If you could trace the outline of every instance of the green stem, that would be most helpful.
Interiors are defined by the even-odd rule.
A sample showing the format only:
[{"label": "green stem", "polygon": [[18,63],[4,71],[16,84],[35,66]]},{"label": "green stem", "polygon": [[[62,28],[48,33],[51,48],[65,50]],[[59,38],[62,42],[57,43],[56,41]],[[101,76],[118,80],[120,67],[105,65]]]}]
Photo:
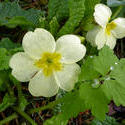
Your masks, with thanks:
[{"label": "green stem", "polygon": [[115,13],[113,14],[112,19],[112,20],[116,18],[123,8],[123,6],[119,6]]},{"label": "green stem", "polygon": [[49,104],[42,107],[32,109],[28,112],[31,114],[35,112],[37,112],[48,109],[52,109],[55,105],[59,104],[62,100],[62,98],[61,98],[57,100],[49,103]]},{"label": "green stem", "polygon": [[30,122],[28,123],[31,123],[32,125],[36,125],[38,124],[34,121],[33,121],[31,117],[21,110],[17,107],[11,107],[22,116],[28,121]]},{"label": "green stem", "polygon": [[18,117],[16,113],[13,113],[12,115],[8,117],[3,120],[0,121],[0,125],[3,125],[14,119]]}]

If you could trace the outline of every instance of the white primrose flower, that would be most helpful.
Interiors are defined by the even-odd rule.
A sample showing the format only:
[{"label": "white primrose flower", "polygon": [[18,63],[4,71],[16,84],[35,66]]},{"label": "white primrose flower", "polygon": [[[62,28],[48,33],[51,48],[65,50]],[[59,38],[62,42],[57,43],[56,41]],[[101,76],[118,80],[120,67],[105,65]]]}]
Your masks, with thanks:
[{"label": "white primrose flower", "polygon": [[122,18],[120,17],[116,19],[111,22],[109,22],[110,18],[112,14],[111,10],[110,9],[110,8],[103,4],[97,4],[95,7],[94,17],[96,22],[100,26],[97,26],[93,29],[88,32],[86,38],[87,36],[87,41],[89,41],[93,46],[97,46],[98,49],[100,49],[105,45],[109,46],[112,50],[115,47],[116,43],[116,39],[122,38],[125,37],[125,18]]},{"label": "white primrose flower", "polygon": [[49,97],[53,96],[58,93],[59,87],[65,91],[69,91],[73,89],[74,85],[77,81],[78,79],[78,75],[80,71],[80,68],[78,64],[75,64],[84,57],[86,52],[86,48],[82,45],[80,40],[77,36],[73,35],[65,35],[61,37],[55,42],[54,38],[49,32],[44,29],[40,28],[37,28],[34,32],[30,31],[26,33],[23,39],[22,44],[24,51],[25,52],[19,52],[14,55],[11,59],[9,64],[12,69],[12,75],[18,80],[22,82],[26,82],[29,81],[29,85],[28,88],[30,92],[33,96],[40,96]]}]

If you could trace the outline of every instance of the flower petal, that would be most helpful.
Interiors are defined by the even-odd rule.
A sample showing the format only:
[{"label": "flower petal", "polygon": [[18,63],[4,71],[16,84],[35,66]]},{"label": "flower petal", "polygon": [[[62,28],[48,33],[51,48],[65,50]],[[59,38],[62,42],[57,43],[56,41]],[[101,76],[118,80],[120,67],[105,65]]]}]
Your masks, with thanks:
[{"label": "flower petal", "polygon": [[100,49],[105,45],[106,41],[106,37],[105,30],[101,28],[96,36],[95,41],[95,43],[98,49]]},{"label": "flower petal", "polygon": [[100,30],[102,28],[98,26],[95,26],[93,29],[87,32],[86,39],[89,43],[90,42],[91,45],[95,47],[96,46],[95,41],[96,36]]},{"label": "flower petal", "polygon": [[80,68],[78,64],[74,63],[75,64],[64,64],[63,67],[62,71],[56,72],[54,73],[55,75],[56,80],[58,84],[60,87],[61,88],[65,90],[65,91],[69,91],[73,89],[75,84],[78,80],[78,75],[80,72]]},{"label": "flower petal", "polygon": [[26,33],[23,39],[23,46],[24,50],[27,54],[33,58],[38,59],[39,59],[42,53],[46,51],[47,52],[54,52],[55,50],[55,41],[52,35],[46,30],[41,28],[37,28],[34,32],[30,31]]},{"label": "flower petal", "polygon": [[47,76],[44,75],[42,71],[40,71],[30,80],[28,90],[29,88],[30,93],[34,96],[39,96],[50,97],[55,95],[58,91],[59,87],[56,83],[56,81],[53,75]]},{"label": "flower petal", "polygon": [[109,35],[107,35],[106,45],[110,47],[111,49],[115,49],[114,48],[116,44],[116,38],[112,35],[107,36]]},{"label": "flower petal", "polygon": [[64,63],[70,64],[73,63],[77,62],[83,58],[85,56],[86,50],[85,46],[80,43],[80,40],[77,36],[73,35],[65,35],[61,37],[57,40],[56,47],[56,52],[58,52],[62,54],[62,60],[60,60]]},{"label": "flower petal", "polygon": [[105,27],[109,20],[112,14],[112,13],[109,7],[103,4],[97,4],[95,7],[94,17],[96,22],[97,22],[100,26]]},{"label": "flower petal", "polygon": [[31,78],[38,70],[33,64],[35,62],[28,56],[24,52],[20,52],[14,55],[13,56],[10,60],[9,64],[12,69],[12,75],[18,80],[22,82],[25,82],[30,80]]},{"label": "flower petal", "polygon": [[113,21],[116,25],[116,26],[112,31],[113,35],[117,38],[121,38],[125,37],[125,18],[118,18]]}]

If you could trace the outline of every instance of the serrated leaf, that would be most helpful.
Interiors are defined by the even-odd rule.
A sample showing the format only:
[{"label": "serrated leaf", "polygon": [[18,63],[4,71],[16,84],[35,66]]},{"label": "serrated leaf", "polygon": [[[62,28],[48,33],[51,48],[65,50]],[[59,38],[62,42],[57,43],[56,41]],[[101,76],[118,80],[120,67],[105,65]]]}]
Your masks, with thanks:
[{"label": "serrated leaf", "polygon": [[117,106],[120,106],[121,104],[125,106],[125,84],[121,84],[123,85],[119,84],[116,80],[106,80],[101,87],[102,87],[102,89],[107,97],[108,98],[110,99],[108,100],[113,100]]},{"label": "serrated leaf", "polygon": [[[14,27],[18,25],[22,25],[23,22],[23,26],[25,23],[26,26],[29,25],[30,28],[31,26],[31,22],[33,27],[35,25],[36,27],[39,22],[39,18],[41,14],[41,11],[40,10],[30,9],[26,11],[22,9],[21,8],[17,2],[1,2],[0,5],[0,25],[4,25],[8,26],[8,24],[9,20],[11,25],[12,23],[12,27]],[[18,19],[18,22],[14,21]],[[22,18],[24,19],[22,23],[22,19]],[[28,24],[26,24],[27,23],[28,21]],[[11,26],[10,24],[9,27]],[[16,18],[17,17],[19,18]]]},{"label": "serrated leaf", "polygon": [[124,84],[125,78],[125,59],[120,60],[117,64],[116,62],[116,64],[111,72],[109,76],[110,76],[110,80],[105,80],[101,87],[102,87],[102,89],[106,95],[109,99],[114,101],[116,105],[124,105],[125,107],[125,90],[124,92],[125,88],[125,82]]},{"label": "serrated leaf", "polygon": [[[100,0],[86,0],[85,3],[85,14],[83,20],[83,26],[85,26],[88,24],[90,25],[90,23],[92,23],[94,19],[93,17],[94,9],[96,4],[100,3]],[[84,28],[85,27],[83,27],[83,28]]]},{"label": "serrated leaf", "polygon": [[118,63],[115,64],[114,68],[110,74],[110,77],[114,79],[119,83],[122,85],[124,84],[125,80],[125,59],[121,59]]},{"label": "serrated leaf", "polygon": [[94,56],[89,56],[85,61],[82,66],[81,68],[81,72],[79,76],[79,80],[81,81],[86,80],[92,80],[96,78],[98,78],[98,77],[100,74],[95,70],[93,66],[93,62]]},{"label": "serrated leaf", "polygon": [[58,36],[65,35],[63,34],[73,33],[73,32],[75,29],[79,24],[84,16],[85,7],[84,4],[85,0],[69,0],[68,5],[69,3],[69,19],[68,20],[61,29],[58,34]]},{"label": "serrated leaf", "polygon": [[100,50],[99,55],[94,58],[94,69],[104,76],[110,71],[110,68],[114,66],[116,62],[117,64],[118,60],[116,56],[114,54],[113,50],[112,50],[108,47],[106,46],[104,47]]},{"label": "serrated leaf", "polygon": [[62,107],[61,108],[61,112],[62,110],[61,114],[63,118],[63,119],[67,120],[65,119],[71,119],[69,118],[75,117],[80,113],[78,112],[83,112],[87,109],[86,108],[84,104],[84,101],[79,97],[79,93],[77,90],[76,92],[68,93],[64,98]]},{"label": "serrated leaf", "polygon": [[43,125],[67,125],[68,121],[69,120],[63,120],[61,115],[56,115],[58,116],[53,116],[52,118],[45,121]]},{"label": "serrated leaf", "polygon": [[48,9],[48,15],[49,13],[48,17],[50,21],[53,17],[56,17],[58,21],[62,21],[60,20],[67,18],[69,14],[68,0],[49,0]]},{"label": "serrated leaf", "polygon": [[13,105],[15,101],[15,98],[10,97],[8,94],[6,94],[3,99],[2,103],[0,105],[0,112],[1,112],[8,108],[8,107]]},{"label": "serrated leaf", "polygon": [[9,64],[10,56],[7,55],[7,50],[4,48],[0,48],[0,70],[5,70],[9,69]]},{"label": "serrated leaf", "polygon": [[100,120],[104,120],[105,119],[105,115],[108,111],[108,105],[109,101],[102,90],[100,89],[102,88],[92,88],[91,84],[89,83],[83,83],[80,88],[80,96],[84,101],[86,108],[91,109],[92,114]]}]

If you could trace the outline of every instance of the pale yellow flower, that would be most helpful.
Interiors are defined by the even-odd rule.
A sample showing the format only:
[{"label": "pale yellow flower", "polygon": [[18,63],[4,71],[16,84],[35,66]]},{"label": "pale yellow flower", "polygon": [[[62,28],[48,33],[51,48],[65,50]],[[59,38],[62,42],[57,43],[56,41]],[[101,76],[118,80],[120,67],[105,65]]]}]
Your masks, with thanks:
[{"label": "pale yellow flower", "polygon": [[107,6],[103,4],[97,4],[95,7],[94,17],[96,22],[100,26],[96,26],[93,30],[91,30],[88,32],[86,38],[87,36],[87,41],[89,41],[93,46],[97,46],[98,49],[100,49],[105,45],[109,46],[112,50],[115,46],[116,44],[116,39],[122,38],[125,37],[125,18],[120,17],[116,19],[111,22],[109,22],[112,14],[111,9]]},{"label": "pale yellow flower", "polygon": [[74,85],[77,81],[78,79],[78,75],[80,71],[79,65],[75,63],[77,62],[83,58],[86,52],[86,48],[82,45],[80,40],[77,36],[73,35],[65,35],[61,37],[55,42],[54,38],[53,37],[49,32],[44,29],[40,28],[38,28],[33,32],[31,31],[25,34],[22,44],[23,46],[24,52],[21,52],[14,54],[10,61],[10,66],[12,69],[12,75],[18,80],[22,82],[26,82],[29,81],[29,88],[28,86],[30,93],[34,96],[40,96],[49,97],[53,96],[58,93],[59,88],[66,90],[64,91],[69,91],[73,89]]}]

